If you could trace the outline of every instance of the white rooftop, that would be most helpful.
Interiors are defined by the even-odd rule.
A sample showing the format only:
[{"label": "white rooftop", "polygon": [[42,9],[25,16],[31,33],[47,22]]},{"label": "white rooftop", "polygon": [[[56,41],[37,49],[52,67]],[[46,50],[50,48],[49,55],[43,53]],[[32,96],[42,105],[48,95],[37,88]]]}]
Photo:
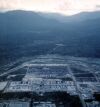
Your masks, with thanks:
[{"label": "white rooftop", "polygon": [[6,87],[7,83],[8,82],[0,82],[0,91],[1,91]]}]

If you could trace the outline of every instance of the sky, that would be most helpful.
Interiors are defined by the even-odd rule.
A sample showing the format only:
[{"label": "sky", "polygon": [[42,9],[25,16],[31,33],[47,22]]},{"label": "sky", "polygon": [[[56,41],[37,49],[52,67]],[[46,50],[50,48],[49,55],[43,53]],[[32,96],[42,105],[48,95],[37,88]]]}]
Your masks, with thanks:
[{"label": "sky", "polygon": [[0,0],[0,11],[16,10],[29,10],[33,11],[46,12],[54,12],[66,15],[71,15],[76,14],[80,12],[92,11],[96,11],[100,10],[100,0]]}]

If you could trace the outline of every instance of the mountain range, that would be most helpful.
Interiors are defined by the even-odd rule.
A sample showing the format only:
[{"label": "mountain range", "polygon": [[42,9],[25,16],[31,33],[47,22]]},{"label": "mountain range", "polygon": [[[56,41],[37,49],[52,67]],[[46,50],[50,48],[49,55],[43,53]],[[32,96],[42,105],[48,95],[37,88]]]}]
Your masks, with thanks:
[{"label": "mountain range", "polygon": [[[65,47],[58,48],[56,51],[52,52],[52,54],[70,55],[74,56],[91,57],[100,57],[99,52],[100,54],[100,13],[99,11],[95,12],[85,12],[81,13],[71,16],[64,16],[59,14],[53,13],[41,13],[29,11],[16,10],[14,11],[9,11],[4,13],[0,13],[0,58],[6,57],[9,58],[13,56],[16,57],[17,53],[20,52],[25,54],[17,55],[19,56],[26,55],[26,57],[29,53],[34,54],[32,45],[29,48],[29,44],[32,44],[36,41],[41,42],[39,43],[45,44],[45,42],[49,44],[48,45],[46,44],[46,50],[44,49],[46,52],[42,52],[38,51],[43,49],[37,46],[35,47],[37,50],[35,54],[42,54],[47,52],[47,50],[52,49],[55,45],[56,44],[60,43],[65,45]],[[24,48],[20,48],[23,46],[25,46]],[[25,51],[27,54],[24,53]],[[11,51],[12,49],[12,53]]]}]

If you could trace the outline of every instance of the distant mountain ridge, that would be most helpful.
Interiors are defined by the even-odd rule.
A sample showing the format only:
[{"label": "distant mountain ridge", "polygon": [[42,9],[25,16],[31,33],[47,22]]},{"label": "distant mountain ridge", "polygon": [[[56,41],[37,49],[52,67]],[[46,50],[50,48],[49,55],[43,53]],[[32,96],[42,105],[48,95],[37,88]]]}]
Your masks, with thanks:
[{"label": "distant mountain ridge", "polygon": [[17,10],[15,11],[11,11],[4,13],[0,13],[0,58],[6,59],[11,58],[13,59],[25,56],[45,54],[47,54],[47,52],[51,52],[51,51],[56,45],[57,44],[64,44],[64,47],[60,48],[56,48],[58,49],[51,53],[53,54],[68,55],[76,56],[89,57],[100,57],[100,12],[86,12],[78,14],[71,16],[62,16],[58,14],[54,14],[50,13],[39,13],[28,11]]},{"label": "distant mountain ridge", "polygon": [[[60,29],[64,29],[68,31],[70,28],[70,30],[74,28],[73,27],[77,28],[84,29],[83,27],[85,26],[85,29],[90,23],[90,28],[94,26],[91,25],[94,24],[96,23],[98,27],[97,21],[98,22],[100,18],[100,13],[99,11],[95,12],[86,12],[78,14],[71,16],[63,16],[59,14],[55,14],[49,13],[48,14],[42,13],[38,13],[30,11],[27,11],[17,10],[15,11],[9,11],[5,13],[0,13],[0,33],[8,33],[8,34],[12,32],[12,33],[19,32],[28,32],[26,31],[30,32],[36,30],[34,31],[39,30],[44,30],[49,31],[47,30],[52,30],[56,29],[56,30]],[[88,22],[88,25],[87,24]]]},{"label": "distant mountain ridge", "polygon": [[59,22],[56,22],[56,20],[49,19],[49,20],[46,18],[41,16],[37,13],[29,11],[22,11],[18,10],[16,11],[11,11],[4,13],[0,13],[0,29],[2,33],[3,31],[3,30],[8,33],[9,33],[10,29],[13,33],[13,31],[16,32],[28,31],[29,29],[29,31],[34,30],[39,30],[39,29],[43,30],[43,28],[50,27],[52,26],[50,25],[54,23],[56,24]]},{"label": "distant mountain ridge", "polygon": [[76,14],[68,16],[62,15],[63,14],[51,13],[39,13],[42,14],[43,16],[47,16],[46,17],[58,20],[62,22],[67,22],[78,21],[82,21],[91,19],[95,19],[100,18],[100,11],[96,11],[94,12],[83,12]]}]

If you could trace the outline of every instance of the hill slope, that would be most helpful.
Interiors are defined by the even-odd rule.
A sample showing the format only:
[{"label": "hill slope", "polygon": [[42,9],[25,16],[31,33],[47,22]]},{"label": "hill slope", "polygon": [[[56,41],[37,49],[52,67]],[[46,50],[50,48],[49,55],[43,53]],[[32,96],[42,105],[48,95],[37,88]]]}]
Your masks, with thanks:
[{"label": "hill slope", "polygon": [[[16,59],[20,57],[27,56],[31,56],[45,54],[53,54],[70,55],[74,56],[93,57],[100,57],[99,52],[100,54],[100,33],[99,31],[100,27],[100,23],[99,12],[81,13],[80,14],[68,17],[62,16],[57,16],[56,14],[56,17],[62,17],[68,21],[62,22],[64,21],[58,21],[58,19],[54,17],[53,16],[48,18],[48,15],[47,17],[41,13],[37,13],[28,11],[23,11],[17,10],[19,11],[12,11],[4,13],[0,13],[0,59],[4,61],[8,60],[9,59],[11,60]],[[63,45],[59,47],[59,45],[57,49],[57,44],[63,44]]]}]

